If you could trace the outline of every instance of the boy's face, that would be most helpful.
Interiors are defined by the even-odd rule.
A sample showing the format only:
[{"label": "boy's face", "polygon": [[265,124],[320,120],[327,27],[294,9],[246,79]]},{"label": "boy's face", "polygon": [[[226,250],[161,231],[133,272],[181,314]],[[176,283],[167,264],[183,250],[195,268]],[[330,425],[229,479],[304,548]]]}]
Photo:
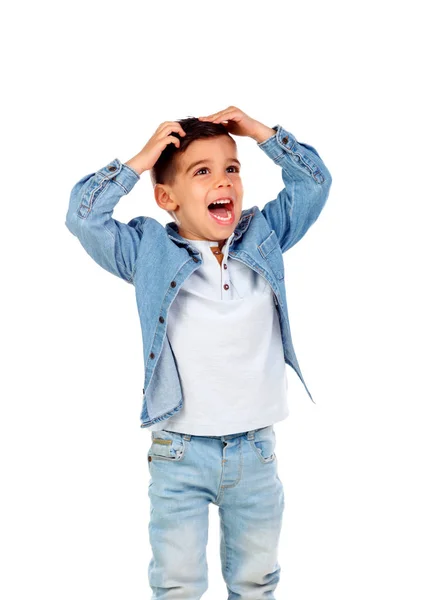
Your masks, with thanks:
[{"label": "boy's face", "polygon": [[[235,142],[224,134],[216,137],[192,141],[183,154],[177,156],[178,164],[178,173],[172,186],[159,184],[155,188],[155,196],[159,205],[166,210],[174,210],[179,221],[178,232],[185,238],[197,240],[214,240],[224,242],[234,230],[241,216],[242,208],[243,189],[240,173],[240,167]],[[222,198],[231,198],[229,204],[220,204],[215,211],[209,211],[208,206],[215,201]]]}]

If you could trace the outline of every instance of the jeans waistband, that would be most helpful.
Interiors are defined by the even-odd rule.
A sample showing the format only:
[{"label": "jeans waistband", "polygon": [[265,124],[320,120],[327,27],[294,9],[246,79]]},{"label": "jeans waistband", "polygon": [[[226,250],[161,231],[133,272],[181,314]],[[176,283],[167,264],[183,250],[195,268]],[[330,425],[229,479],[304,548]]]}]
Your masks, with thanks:
[{"label": "jeans waistband", "polygon": [[229,434],[221,436],[201,436],[193,434],[181,434],[186,441],[190,441],[192,437],[199,437],[210,438],[214,439],[227,440],[246,435],[248,440],[254,439],[255,432],[272,426],[272,425],[264,427],[237,433],[233,434]]}]

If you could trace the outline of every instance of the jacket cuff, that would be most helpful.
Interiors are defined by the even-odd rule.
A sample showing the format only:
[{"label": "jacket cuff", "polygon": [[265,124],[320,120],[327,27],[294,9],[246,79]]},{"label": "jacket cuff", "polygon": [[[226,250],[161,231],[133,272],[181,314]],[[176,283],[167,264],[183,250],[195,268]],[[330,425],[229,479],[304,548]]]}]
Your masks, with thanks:
[{"label": "jacket cuff", "polygon": [[127,193],[131,190],[140,178],[140,175],[135,170],[123,163],[117,158],[116,158],[97,172],[96,177],[100,182],[111,179],[123,187]]},{"label": "jacket cuff", "polygon": [[257,144],[272,160],[278,159],[285,149],[296,151],[298,142],[293,134],[283,128],[280,124],[275,124],[272,129],[276,130],[273,136]]},{"label": "jacket cuff", "polygon": [[325,177],[322,171],[324,167],[323,162],[320,158],[316,150],[311,146],[303,144],[296,139],[294,135],[278,124],[272,127],[276,130],[275,134],[266,140],[257,145],[278,165],[284,164],[283,159],[286,154],[291,158],[290,164],[295,164],[298,168],[312,177],[317,183],[321,184],[325,182]]},{"label": "jacket cuff", "polygon": [[[93,205],[95,206],[107,186],[107,182],[112,181],[118,184],[123,191],[123,194],[128,194],[140,177],[135,171],[123,163],[117,158],[96,172],[91,174],[86,176],[84,180],[89,179],[92,174],[92,177],[81,197],[80,205],[77,212],[78,216],[83,219],[88,217]],[[114,204],[118,201],[121,194],[112,196]]]}]

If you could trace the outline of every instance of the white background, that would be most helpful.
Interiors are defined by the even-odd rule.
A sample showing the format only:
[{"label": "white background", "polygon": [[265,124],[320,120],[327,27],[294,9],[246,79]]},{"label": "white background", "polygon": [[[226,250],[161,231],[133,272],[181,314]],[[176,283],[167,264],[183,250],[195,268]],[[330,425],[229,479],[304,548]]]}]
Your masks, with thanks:
[{"label": "white background", "polygon": [[[275,426],[280,477],[284,485],[286,501],[279,559],[282,570],[276,600],[441,599],[440,387],[439,192],[440,167],[439,72],[439,31],[434,2],[290,2],[244,3],[176,2],[106,2],[22,2],[4,13],[2,28],[2,268],[1,487],[1,596],[8,600],[43,597],[47,600],[150,599],[147,570],[150,557],[147,453],[151,434],[139,427],[144,373],[141,334],[133,287],[97,266],[64,224],[71,188],[84,175],[98,170],[116,157],[125,162],[138,153],[162,121],[209,114],[233,105],[270,127],[279,124],[318,150],[334,178],[329,198],[317,222],[294,248],[284,255],[292,335],[299,362],[316,404],[312,404],[295,372],[288,367],[291,416]],[[245,191],[243,207],[262,206],[282,189],[281,170],[248,138],[236,137]],[[171,218],[155,204],[148,172],[116,207],[113,217],[126,222],[136,215],[149,215],[165,225]],[[203,600],[222,600],[228,596],[220,568],[218,509],[211,504],[208,551],[209,587]]]}]

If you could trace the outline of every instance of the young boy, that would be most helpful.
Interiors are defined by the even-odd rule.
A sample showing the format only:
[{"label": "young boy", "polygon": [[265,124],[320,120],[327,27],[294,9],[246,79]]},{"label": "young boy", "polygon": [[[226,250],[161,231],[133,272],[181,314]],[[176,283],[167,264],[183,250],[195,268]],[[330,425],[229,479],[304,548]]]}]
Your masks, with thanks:
[{"label": "young boy", "polygon": [[[209,116],[162,123],[142,150],[125,164],[116,159],[95,173],[84,176],[73,188],[65,224],[95,261],[106,270],[134,285],[142,330],[145,366],[141,426],[151,430],[151,444],[148,452],[150,513],[149,534],[153,554],[148,571],[154,600],[199,599],[209,587],[206,550],[210,501],[219,507],[222,572],[230,599],[271,600],[281,574],[277,554],[284,504],[283,485],[278,476],[273,424],[288,417],[285,362],[295,370],[310,397],[292,345],[287,306],[283,254],[298,242],[317,219],[327,199],[332,177],[314,147],[301,143],[279,124],[270,129],[233,106]],[[243,190],[236,144],[230,134],[251,137],[275,164],[281,166],[284,189],[261,210],[256,206],[242,210]],[[156,203],[175,218],[164,227],[151,217],[139,216],[124,224],[112,218],[113,209],[122,196],[129,193],[144,171],[150,171]]]}]

